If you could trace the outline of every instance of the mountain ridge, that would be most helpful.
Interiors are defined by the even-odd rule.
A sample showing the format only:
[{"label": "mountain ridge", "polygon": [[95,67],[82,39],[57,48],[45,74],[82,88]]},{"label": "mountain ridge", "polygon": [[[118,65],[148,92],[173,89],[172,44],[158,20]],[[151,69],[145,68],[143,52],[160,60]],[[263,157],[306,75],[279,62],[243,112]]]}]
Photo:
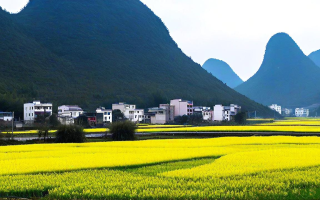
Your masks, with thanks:
[{"label": "mountain ridge", "polygon": [[302,51],[293,39],[287,33],[278,33],[271,37],[267,45],[263,62],[256,74],[247,81],[236,88],[237,91],[258,102],[267,105],[275,103],[288,107],[298,107],[307,106],[320,101],[320,92],[316,85],[320,84],[319,75],[320,77],[320,68],[315,65]]},{"label": "mountain ridge", "polygon": [[318,51],[315,51],[309,54],[308,56],[319,68],[320,66],[320,50],[316,50]]},{"label": "mountain ridge", "polygon": [[239,85],[243,83],[243,81],[233,70],[227,63],[223,61],[218,59],[210,58],[204,63],[202,67],[207,71],[220,80],[225,83],[231,88],[234,88]]},{"label": "mountain ridge", "polygon": [[[52,56],[51,60],[44,63],[36,63],[34,67],[39,68],[44,66],[48,67],[53,63],[59,63],[51,68],[57,71],[57,77],[63,77],[63,81],[56,81],[54,73],[48,74],[53,78],[46,80],[41,80],[36,86],[35,91],[41,91],[41,94],[26,94],[26,99],[38,98],[42,101],[52,101],[56,104],[78,104],[88,110],[94,110],[99,106],[110,107],[112,103],[123,101],[134,103],[143,108],[155,106],[159,103],[165,103],[174,98],[181,98],[193,100],[198,104],[212,106],[216,104],[226,104],[235,103],[243,106],[244,110],[257,110],[263,115],[274,115],[268,108],[262,106],[246,98],[242,95],[227,87],[184,54],[171,37],[169,31],[158,17],[140,1],[136,0],[121,1],[103,0],[95,0],[90,2],[83,0],[72,1],[68,0],[53,1],[49,0],[31,0],[23,11],[17,14],[10,16],[11,20],[24,30],[24,34],[37,43],[31,45],[33,49],[41,48],[43,52],[48,52]],[[26,78],[37,79],[36,74],[31,74]],[[20,84],[21,80],[13,78],[13,83]],[[32,83],[26,82],[25,87],[31,87]],[[8,59],[12,66],[14,61]],[[58,91],[63,91],[62,95]]]}]

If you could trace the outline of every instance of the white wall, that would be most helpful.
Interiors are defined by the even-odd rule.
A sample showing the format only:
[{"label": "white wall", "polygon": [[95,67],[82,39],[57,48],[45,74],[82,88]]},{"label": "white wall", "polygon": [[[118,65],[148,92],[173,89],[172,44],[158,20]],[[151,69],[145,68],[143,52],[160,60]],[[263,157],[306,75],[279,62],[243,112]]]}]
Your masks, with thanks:
[{"label": "white wall", "polygon": [[213,121],[223,121],[224,119],[224,106],[220,105],[216,105],[214,106],[213,115]]},{"label": "white wall", "polygon": [[97,108],[96,111],[96,113],[103,113],[103,120],[104,122],[108,122],[112,123],[112,110],[103,109],[99,108]]}]

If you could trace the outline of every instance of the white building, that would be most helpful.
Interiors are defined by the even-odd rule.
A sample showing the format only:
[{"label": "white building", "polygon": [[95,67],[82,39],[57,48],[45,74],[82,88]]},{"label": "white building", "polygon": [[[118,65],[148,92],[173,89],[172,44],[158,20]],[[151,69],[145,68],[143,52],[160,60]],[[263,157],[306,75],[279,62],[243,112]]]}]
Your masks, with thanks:
[{"label": "white building", "polygon": [[33,101],[33,103],[25,103],[24,106],[24,122],[27,123],[33,123],[36,117],[41,115],[50,116],[52,115],[52,103],[42,103],[39,101]]},{"label": "white building", "polygon": [[239,113],[241,110],[241,106],[240,106],[233,104],[229,105],[231,106],[215,105],[214,108],[213,112],[213,116],[212,120],[215,121],[231,121],[233,120],[235,115]]},{"label": "white building", "polygon": [[150,118],[151,125],[152,124],[163,124],[167,123],[167,114],[166,109],[157,107],[153,108],[149,108],[148,110],[148,113],[146,113],[145,118]]},{"label": "white building", "polygon": [[193,108],[193,113],[198,113],[202,115],[204,121],[211,121],[212,119],[212,112],[210,107],[196,106],[194,107]]},{"label": "white building", "polygon": [[110,109],[106,109],[103,107],[98,108],[96,109],[96,113],[102,113],[103,115],[103,122],[106,123],[112,123],[112,110]]},{"label": "white building", "polygon": [[121,103],[113,104],[112,105],[112,110],[120,110],[124,115],[127,119],[133,122],[139,123],[144,121],[144,109],[136,109],[136,105],[123,103],[124,102],[119,102]]},{"label": "white building", "polygon": [[12,121],[13,117],[12,115],[14,114],[11,112],[0,112],[0,121]]},{"label": "white building", "polygon": [[68,117],[76,118],[83,114],[85,112],[77,105],[63,105],[58,107],[58,116],[70,116]]},{"label": "white building", "polygon": [[280,114],[282,113],[281,108],[281,106],[276,104],[272,104],[272,105],[268,107],[273,110],[274,110]]},{"label": "white building", "polygon": [[188,115],[192,115],[193,113],[193,101],[184,100],[180,99],[173,99],[175,100],[171,100],[170,103],[171,106],[174,106],[174,117],[179,116]]},{"label": "white building", "polygon": [[167,104],[160,104],[159,107],[160,108],[164,109],[166,113],[166,122],[173,122],[174,120],[174,113],[175,107],[173,105]]},{"label": "white building", "polygon": [[292,116],[293,114],[293,109],[284,108],[283,107],[281,112],[283,116]]},{"label": "white building", "polygon": [[74,124],[75,119],[72,117],[70,116],[72,115],[66,116],[61,115],[57,117],[59,121],[62,125],[70,125]]},{"label": "white building", "polygon": [[298,117],[309,117],[309,109],[300,108],[296,108],[295,111],[295,116]]}]

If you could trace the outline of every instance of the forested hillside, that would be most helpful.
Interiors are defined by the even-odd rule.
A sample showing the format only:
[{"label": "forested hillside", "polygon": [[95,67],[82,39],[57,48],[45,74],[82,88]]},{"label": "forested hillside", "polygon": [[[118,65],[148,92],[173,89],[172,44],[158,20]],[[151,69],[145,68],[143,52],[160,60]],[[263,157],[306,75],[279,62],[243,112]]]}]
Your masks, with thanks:
[{"label": "forested hillside", "polygon": [[66,96],[68,97],[68,91],[74,89],[74,86],[77,81],[76,77],[68,75],[75,69],[71,63],[64,59],[55,55],[51,51],[46,48],[44,48],[36,41],[25,34],[26,30],[14,23],[9,14],[0,9],[0,72],[0,110],[5,111],[15,111],[18,116],[22,114],[23,102],[33,100],[33,98],[44,98],[49,99],[48,97],[57,99]]},{"label": "forested hillside", "polygon": [[[254,102],[226,86],[185,55],[171,38],[167,29],[160,19],[148,8],[138,0],[90,0],[31,0],[27,7],[17,15],[6,15],[6,23],[14,25],[17,29],[12,30],[8,28],[7,32],[18,32],[14,38],[5,40],[7,44],[0,43],[1,47],[6,52],[12,49],[13,56],[8,55],[2,56],[2,61],[7,63],[0,66],[1,70],[7,70],[7,76],[3,76],[3,82],[10,83],[3,86],[2,93],[9,93],[14,91],[15,95],[25,94],[25,99],[31,100],[35,98],[44,101],[51,101],[56,104],[78,104],[87,110],[93,110],[100,105],[110,107],[112,103],[120,101],[135,103],[144,108],[167,102],[173,98],[182,98],[194,100],[195,104],[212,106],[217,103],[222,104],[236,103],[240,105],[246,110],[257,110],[260,115],[273,116],[269,109]],[[5,34],[2,28],[0,34]],[[16,40],[17,45],[11,41]],[[22,59],[17,59],[18,55]]]}]

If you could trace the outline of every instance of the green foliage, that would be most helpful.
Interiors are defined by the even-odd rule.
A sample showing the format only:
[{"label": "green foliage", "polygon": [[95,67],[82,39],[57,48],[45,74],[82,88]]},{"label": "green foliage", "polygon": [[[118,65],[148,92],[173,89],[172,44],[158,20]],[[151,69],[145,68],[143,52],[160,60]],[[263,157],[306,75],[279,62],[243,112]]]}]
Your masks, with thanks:
[{"label": "green foliage", "polygon": [[[159,103],[167,103],[169,99],[178,98],[190,99],[199,105],[208,106],[235,103],[241,105],[244,110],[257,110],[265,117],[273,115],[269,109],[254,102],[227,87],[184,54],[171,37],[167,29],[160,19],[140,1],[133,1],[97,0],[91,1],[81,0],[77,1],[61,0],[57,1],[41,0],[31,0],[27,7],[17,15],[12,15],[0,10],[0,41],[1,47],[0,58],[0,94],[16,95],[18,99],[25,101],[31,101],[35,98],[51,102],[55,105],[66,103],[71,104],[76,104],[89,111],[93,111],[99,105],[110,105],[116,102],[123,101],[136,104],[142,108],[155,107]],[[11,106],[22,112],[22,102],[19,106]],[[9,107],[2,110],[7,111]]]},{"label": "green foliage", "polygon": [[188,116],[188,124],[193,125],[198,125],[203,121],[203,117],[202,114],[195,113],[195,114]]},{"label": "green foliage", "polygon": [[124,115],[120,110],[116,109],[117,110],[113,110],[112,113],[112,122],[124,121],[125,120],[125,116]]},{"label": "green foliage", "polygon": [[236,114],[234,119],[237,124],[241,124],[242,125],[246,124],[247,117],[247,113],[243,112],[240,112]]},{"label": "green foliage", "polygon": [[83,130],[80,126],[70,125],[64,125],[59,127],[56,133],[56,143],[82,143],[86,141],[85,132],[84,134]]},{"label": "green foliage", "polygon": [[135,140],[135,132],[137,128],[136,124],[132,123],[134,122],[126,121],[118,121],[120,122],[116,122],[112,123],[109,129],[112,134],[112,139],[115,141],[122,141],[131,140]]},{"label": "green foliage", "polygon": [[178,116],[174,118],[174,121],[179,124],[183,124],[182,125],[187,123],[189,118],[187,115],[182,115],[184,116]]},{"label": "green foliage", "polygon": [[75,119],[75,124],[84,128],[89,128],[90,126],[88,120],[88,118],[86,116],[82,115],[83,116],[79,116],[79,117]]},{"label": "green foliage", "polygon": [[49,125],[54,128],[59,126],[61,124],[59,120],[58,119],[57,114],[52,114],[49,118]]}]

